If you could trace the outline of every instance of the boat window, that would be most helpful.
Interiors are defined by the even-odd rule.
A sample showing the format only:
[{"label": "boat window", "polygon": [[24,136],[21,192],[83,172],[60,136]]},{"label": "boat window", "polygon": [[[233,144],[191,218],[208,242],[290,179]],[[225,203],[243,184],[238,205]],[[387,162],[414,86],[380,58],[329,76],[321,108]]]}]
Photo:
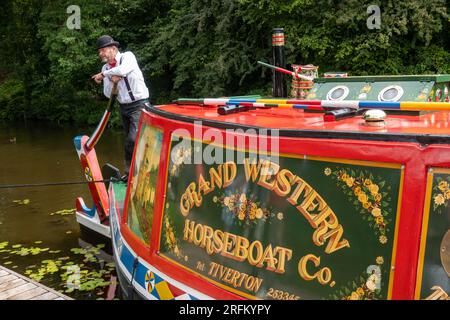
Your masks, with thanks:
[{"label": "boat window", "polygon": [[378,96],[378,101],[389,101],[393,102],[398,101],[402,97],[404,92],[403,88],[397,85],[391,85],[381,90]]},{"label": "boat window", "polygon": [[132,231],[146,244],[150,244],[152,226],[153,221],[155,197],[159,165],[162,143],[163,132],[162,131],[144,123],[142,126],[136,149],[130,188],[130,197],[127,207],[127,224]]},{"label": "boat window", "polygon": [[327,94],[327,100],[337,101],[342,100],[343,100],[348,96],[349,92],[349,90],[347,86],[340,85],[342,86],[337,86],[331,89]]}]

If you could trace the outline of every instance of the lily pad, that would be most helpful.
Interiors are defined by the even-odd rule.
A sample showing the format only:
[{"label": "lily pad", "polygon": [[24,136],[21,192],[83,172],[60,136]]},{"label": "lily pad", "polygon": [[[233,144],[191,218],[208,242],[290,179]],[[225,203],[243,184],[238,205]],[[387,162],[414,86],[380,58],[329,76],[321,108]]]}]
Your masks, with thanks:
[{"label": "lily pad", "polygon": [[50,215],[59,215],[63,216],[68,215],[73,215],[76,211],[76,209],[74,208],[72,209],[65,209],[50,213]]},{"label": "lily pad", "polygon": [[31,202],[30,201],[29,199],[26,199],[22,200],[13,200],[13,202],[21,205],[27,205]]}]

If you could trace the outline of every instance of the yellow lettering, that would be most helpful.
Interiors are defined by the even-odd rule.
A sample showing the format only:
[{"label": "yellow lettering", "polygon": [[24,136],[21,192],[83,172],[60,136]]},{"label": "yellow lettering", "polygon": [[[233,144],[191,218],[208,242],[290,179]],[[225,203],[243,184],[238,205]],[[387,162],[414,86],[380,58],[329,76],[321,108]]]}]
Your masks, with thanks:
[{"label": "yellow lettering", "polygon": [[231,258],[233,258],[233,255],[231,251],[230,250],[232,249],[233,245],[236,240],[236,235],[225,232],[224,234],[224,238],[222,252],[221,254],[226,257]]},{"label": "yellow lettering", "polygon": [[264,251],[262,258],[258,264],[256,266],[261,268],[266,261],[267,265],[266,269],[270,271],[274,271],[276,268],[277,259],[273,256],[272,246],[269,244]]},{"label": "yellow lettering", "polygon": [[310,194],[309,193],[312,189],[306,182],[299,178],[300,177],[295,176],[293,184],[298,183],[297,187],[296,188],[289,198],[287,200],[290,204],[295,205],[293,206],[297,205],[298,199],[304,190],[305,192],[305,194]]},{"label": "yellow lettering", "polygon": [[212,243],[213,233],[213,229],[209,226],[205,226],[204,228],[204,232],[203,236],[202,245],[201,247],[205,248],[207,253],[210,255],[214,252]]},{"label": "yellow lettering", "polygon": [[187,194],[189,198],[189,199],[191,205],[190,206],[191,210],[194,204],[198,207],[201,205],[202,199],[201,195],[196,192],[196,186],[195,182],[192,182],[188,187],[186,191]]},{"label": "yellow lettering", "polygon": [[331,281],[332,277],[332,273],[330,268],[326,267],[322,268],[316,272],[312,275],[307,271],[307,267],[306,265],[309,261],[313,262],[314,266],[317,267],[320,265],[320,258],[312,254],[308,254],[300,259],[298,266],[298,271],[300,276],[306,281],[310,281],[316,278],[320,284],[325,285]]},{"label": "yellow lettering", "polygon": [[257,184],[269,190],[271,190],[275,187],[276,179],[270,182],[268,180],[269,178],[278,173],[280,167],[276,164],[269,161],[264,161],[263,168],[262,168],[259,180]]},{"label": "yellow lettering", "polygon": [[218,166],[218,170],[217,172],[214,168],[210,168],[209,172],[210,174],[210,178],[212,191],[215,187],[215,184],[219,189],[222,188],[222,182],[223,184],[222,177],[222,165],[220,165]]},{"label": "yellow lettering", "polygon": [[246,179],[246,181],[250,181],[250,177],[254,183],[255,182],[260,170],[261,166],[261,161],[258,161],[258,163],[256,166],[256,161],[253,157],[251,164],[249,161],[250,160],[249,158],[245,158],[244,161],[244,167]]},{"label": "yellow lettering", "polygon": [[195,227],[194,232],[193,243],[198,246],[202,242],[203,234],[203,226],[201,224],[197,224]]},{"label": "yellow lettering", "polygon": [[188,219],[186,219],[185,222],[184,234],[183,239],[188,241],[191,242],[193,241],[194,228],[195,222]]},{"label": "yellow lettering", "polygon": [[293,181],[295,175],[292,174],[292,172],[286,169],[283,169],[277,174],[276,179],[276,184],[273,190],[278,196],[283,197],[288,195],[291,190],[291,182],[289,181]]},{"label": "yellow lettering", "polygon": [[215,189],[210,187],[210,182],[206,182],[202,174],[200,174],[199,177],[198,182],[199,188],[199,192],[203,192],[204,195],[206,195]]},{"label": "yellow lettering", "polygon": [[213,246],[213,250],[216,254],[221,252],[223,247],[223,243],[224,235],[223,231],[222,231],[218,229],[214,231],[213,238],[214,239]]},{"label": "yellow lettering", "polygon": [[228,162],[223,165],[223,177],[224,179],[223,184],[223,188],[225,188],[231,184],[235,178],[236,176],[237,171],[236,164],[233,162]]},{"label": "yellow lettering", "polygon": [[247,259],[248,255],[249,240],[243,237],[239,237],[238,235],[236,242],[236,244],[234,252],[234,258],[232,259],[239,261],[243,261]]},{"label": "yellow lettering", "polygon": [[348,240],[344,239],[341,241],[339,241],[341,238],[343,234],[343,229],[341,225],[340,225],[335,229],[331,231],[330,231],[323,236],[323,238],[324,242],[327,238],[330,238],[330,241],[328,243],[326,248],[325,249],[326,254],[330,254],[345,247],[350,247]]},{"label": "yellow lettering", "polygon": [[307,262],[311,260],[314,264],[315,267],[318,267],[320,264],[320,257],[316,257],[316,256],[312,254],[308,254],[300,259],[298,266],[298,271],[300,275],[304,280],[309,281],[313,280],[316,276],[316,274],[312,275],[307,271],[307,267],[306,266]]},{"label": "yellow lettering", "polygon": [[293,250],[278,246],[275,249],[275,254],[279,254],[278,265],[277,269],[274,271],[277,273],[281,273],[279,274],[285,273],[285,266],[286,260],[289,261],[292,257],[292,251]]},{"label": "yellow lettering", "polygon": [[[258,241],[254,241],[254,242],[250,244],[249,249],[248,262],[249,260],[250,265],[255,266],[257,265],[262,258],[263,254],[263,247],[262,243]],[[254,255],[254,248],[256,251],[256,258]]]},{"label": "yellow lettering", "polygon": [[180,210],[182,214],[182,215],[186,217],[188,215],[189,211],[191,208],[188,195],[185,192],[180,199]]}]

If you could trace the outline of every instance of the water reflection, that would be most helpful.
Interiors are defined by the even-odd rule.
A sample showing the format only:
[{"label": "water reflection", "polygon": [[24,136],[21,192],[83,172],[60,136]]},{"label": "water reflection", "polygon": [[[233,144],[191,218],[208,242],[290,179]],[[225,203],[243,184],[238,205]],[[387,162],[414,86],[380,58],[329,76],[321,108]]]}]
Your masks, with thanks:
[{"label": "water reflection", "polygon": [[[97,257],[104,248],[93,249],[90,253],[89,245],[83,241],[74,214],[69,214],[69,209],[75,208],[75,200],[79,195],[86,200],[88,206],[92,205],[87,185],[66,185],[58,186],[19,188],[0,188],[0,264],[19,273],[29,276],[45,269],[45,275],[40,282],[57,290],[67,290],[64,275],[68,265],[79,265],[80,271],[95,279],[111,279],[111,262],[104,256]],[[93,128],[61,128],[38,123],[0,125],[0,186],[15,184],[31,184],[51,182],[84,181],[84,176],[73,143],[73,138],[78,135],[91,133]],[[123,170],[123,140],[121,132],[107,129],[96,147],[96,152],[101,166],[105,163],[110,163]],[[89,291],[74,290],[65,294],[78,299],[87,299],[108,298],[108,286],[101,286]],[[92,280],[85,288],[99,284],[99,280]],[[74,252],[73,248],[83,250],[83,245],[85,251]],[[55,214],[55,212],[66,212],[66,214]],[[52,272],[56,267],[58,271]]]}]

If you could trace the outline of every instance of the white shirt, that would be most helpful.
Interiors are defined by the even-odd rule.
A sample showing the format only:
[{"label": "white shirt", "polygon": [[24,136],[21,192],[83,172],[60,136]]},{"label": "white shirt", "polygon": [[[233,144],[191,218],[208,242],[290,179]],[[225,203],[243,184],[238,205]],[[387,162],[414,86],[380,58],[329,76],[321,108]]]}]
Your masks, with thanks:
[{"label": "white shirt", "polygon": [[[149,91],[145,84],[142,72],[139,67],[135,55],[131,52],[126,52],[122,53],[118,52],[115,58],[117,65],[111,69],[108,63],[102,67],[102,72],[104,76],[103,82],[104,88],[104,95],[109,98],[112,90],[113,84],[110,77],[113,76],[127,77],[133,95],[135,99],[134,101],[149,98]],[[118,95],[117,99],[121,104],[125,104],[133,102],[130,97],[124,78],[118,82]],[[119,62],[122,57],[122,63]]]}]

